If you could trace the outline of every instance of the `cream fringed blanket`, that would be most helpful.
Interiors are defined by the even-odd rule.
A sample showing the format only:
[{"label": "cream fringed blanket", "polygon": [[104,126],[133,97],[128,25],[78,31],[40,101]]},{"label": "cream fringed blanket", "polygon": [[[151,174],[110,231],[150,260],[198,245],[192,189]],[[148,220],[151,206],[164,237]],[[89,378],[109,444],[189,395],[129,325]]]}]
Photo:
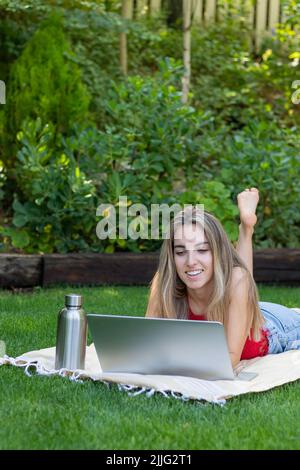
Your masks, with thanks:
[{"label": "cream fringed blanket", "polygon": [[167,397],[171,396],[185,400],[193,399],[202,400],[223,405],[228,398],[247,393],[264,391],[286,383],[300,379],[300,350],[293,350],[282,353],[240,362],[234,372],[254,372],[259,375],[250,381],[236,379],[232,381],[228,380],[209,381],[180,376],[152,375],[147,375],[123,373],[102,373],[93,344],[87,347],[85,370],[79,370],[71,372],[64,369],[54,370],[55,356],[55,347],[29,352],[16,358],[12,358],[6,355],[0,359],[0,365],[12,365],[24,368],[27,375],[31,375],[33,369],[40,375],[52,375],[69,376],[70,380],[78,381],[84,379],[89,379],[106,383],[117,383],[120,390],[125,390],[132,395],[145,393],[150,396],[156,392],[160,393]]}]

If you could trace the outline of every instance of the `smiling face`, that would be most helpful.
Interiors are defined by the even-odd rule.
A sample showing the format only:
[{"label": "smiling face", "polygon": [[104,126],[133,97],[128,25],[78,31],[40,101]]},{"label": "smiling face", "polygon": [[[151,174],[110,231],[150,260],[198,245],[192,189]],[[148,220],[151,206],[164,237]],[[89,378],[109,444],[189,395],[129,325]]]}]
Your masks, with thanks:
[{"label": "smiling face", "polygon": [[174,234],[174,260],[178,276],[189,289],[197,289],[207,287],[212,283],[214,271],[213,268],[213,255],[205,234],[202,228],[197,224],[190,224],[185,225],[183,230],[180,231],[180,228],[175,229]]}]

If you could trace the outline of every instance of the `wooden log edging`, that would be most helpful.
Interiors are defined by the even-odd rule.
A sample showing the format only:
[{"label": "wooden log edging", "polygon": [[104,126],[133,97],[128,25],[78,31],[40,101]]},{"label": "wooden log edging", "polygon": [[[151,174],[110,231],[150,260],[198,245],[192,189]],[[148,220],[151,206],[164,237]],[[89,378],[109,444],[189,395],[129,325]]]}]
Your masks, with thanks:
[{"label": "wooden log edging", "polygon": [[[122,253],[109,254],[87,253],[81,253],[38,255],[0,254],[0,288],[22,288],[38,286],[45,287],[56,284],[91,285],[148,285],[158,267],[159,253]],[[263,249],[254,251],[254,278],[257,283],[279,283],[285,285],[300,285],[300,249],[293,249],[283,248],[281,249]]]},{"label": "wooden log edging", "polygon": [[253,262],[253,275],[256,282],[267,283],[279,283],[289,285],[300,285],[300,249],[280,248],[276,249],[263,249],[254,251]]},{"label": "wooden log edging", "polygon": [[81,284],[86,284],[101,285],[105,284],[138,285],[144,285],[149,283],[158,265],[159,253],[147,253],[143,254],[137,253],[124,253],[102,254],[91,253],[85,254],[73,254],[66,255],[44,255],[44,264],[43,285],[46,286],[56,283]]},{"label": "wooden log edging", "polygon": [[30,287],[42,285],[43,260],[41,255],[32,255],[10,254],[0,254],[0,287],[4,288],[25,287]]}]

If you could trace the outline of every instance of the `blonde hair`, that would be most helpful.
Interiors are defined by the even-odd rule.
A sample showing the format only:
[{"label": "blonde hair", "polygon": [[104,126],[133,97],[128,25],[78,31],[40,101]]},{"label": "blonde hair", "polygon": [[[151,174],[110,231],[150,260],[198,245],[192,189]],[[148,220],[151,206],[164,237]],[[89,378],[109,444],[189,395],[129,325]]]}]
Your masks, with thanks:
[{"label": "blonde hair", "polygon": [[224,324],[225,330],[227,326],[230,296],[230,289],[234,267],[240,267],[245,271],[248,283],[248,307],[249,315],[247,329],[247,335],[251,333],[251,338],[257,341],[261,338],[261,328],[265,322],[258,305],[258,293],[253,277],[240,257],[230,242],[221,224],[213,215],[206,211],[202,212],[194,208],[188,212],[184,210],[178,213],[171,222],[168,237],[164,240],[161,249],[158,269],[152,280],[146,316],[150,317],[187,319],[189,309],[186,285],[178,276],[174,259],[174,234],[177,227],[187,223],[198,224],[204,231],[213,255],[213,291],[207,308],[206,315],[207,320],[218,321]]}]

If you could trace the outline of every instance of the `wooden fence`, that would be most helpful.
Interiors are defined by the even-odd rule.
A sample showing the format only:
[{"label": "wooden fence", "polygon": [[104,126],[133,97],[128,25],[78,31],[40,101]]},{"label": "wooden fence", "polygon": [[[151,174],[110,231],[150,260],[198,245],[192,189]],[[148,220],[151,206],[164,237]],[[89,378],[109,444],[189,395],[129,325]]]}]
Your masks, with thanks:
[{"label": "wooden fence", "polygon": [[[278,23],[283,20],[283,6],[281,0],[217,0],[191,0],[192,4],[193,20],[194,24],[206,24],[211,21],[215,22],[219,20],[226,12],[230,11],[230,5],[238,9],[242,15],[245,11],[250,27],[252,27],[255,44],[257,46],[265,35],[272,33]],[[129,4],[130,17],[140,17],[144,15],[154,15],[160,12],[164,3],[162,0],[127,0]]]}]

